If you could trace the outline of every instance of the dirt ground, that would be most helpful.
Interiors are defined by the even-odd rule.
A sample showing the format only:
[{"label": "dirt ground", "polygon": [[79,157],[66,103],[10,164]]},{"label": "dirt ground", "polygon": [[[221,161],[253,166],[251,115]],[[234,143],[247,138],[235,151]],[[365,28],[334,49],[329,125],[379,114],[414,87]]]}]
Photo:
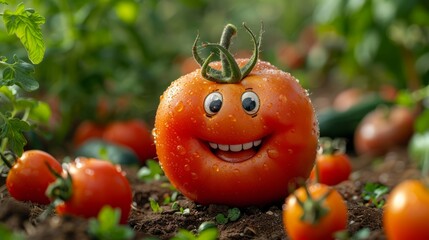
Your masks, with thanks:
[{"label": "dirt ground", "polygon": [[[156,213],[152,210],[148,199],[152,198],[161,202],[164,197],[172,194],[172,190],[165,183],[160,181],[149,183],[145,183],[136,179],[136,168],[124,169],[128,174],[129,179],[133,189],[134,203],[129,219],[128,224],[135,232],[135,239],[144,239],[148,237],[156,237],[160,239],[168,239],[174,236],[180,228],[195,231],[202,222],[209,221],[216,222],[214,217],[220,213],[226,214],[229,206],[215,205],[203,206],[195,204],[179,194],[177,198],[179,206],[190,211],[181,214],[172,208],[171,204],[161,204],[163,211]],[[391,188],[404,179],[417,178],[419,173],[409,162],[405,149],[395,149],[377,160],[353,157],[354,171],[349,181],[341,183],[335,187],[346,200],[348,208],[348,233],[353,234],[364,228],[371,230],[368,239],[385,239],[382,224],[382,209],[376,207],[362,198],[362,190],[364,185],[369,182],[385,184]],[[72,217],[59,217],[54,214],[39,222],[37,218],[47,207],[24,202],[18,202],[9,196],[4,184],[1,188],[0,203],[0,221],[10,229],[24,233],[27,239],[35,240],[48,239],[91,239],[87,232],[88,220]],[[288,239],[283,228],[282,219],[282,202],[264,207],[254,207],[240,208],[241,214],[238,220],[224,224],[217,224],[221,239]]]}]

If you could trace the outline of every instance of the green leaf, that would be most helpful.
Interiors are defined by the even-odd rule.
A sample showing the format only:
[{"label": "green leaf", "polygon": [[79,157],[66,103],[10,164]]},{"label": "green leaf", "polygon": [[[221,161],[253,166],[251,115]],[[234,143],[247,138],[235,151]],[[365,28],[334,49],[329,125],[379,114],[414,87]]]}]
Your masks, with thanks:
[{"label": "green leaf", "polygon": [[425,109],[417,118],[414,124],[415,131],[419,133],[423,133],[429,131],[429,109]]},{"label": "green leaf", "polygon": [[51,111],[50,106],[46,103],[41,101],[37,101],[33,107],[31,108],[29,117],[32,121],[36,121],[40,123],[48,123],[48,122],[50,119],[51,115]]},{"label": "green leaf", "polygon": [[241,214],[240,210],[237,208],[231,208],[233,209],[229,209],[228,212],[228,218],[230,221],[234,221],[238,220]]},{"label": "green leaf", "polygon": [[130,239],[134,237],[134,233],[132,229],[126,226],[119,225],[121,213],[120,209],[116,208],[115,209],[109,206],[104,206],[99,213],[97,219],[90,219],[88,230],[90,234],[98,239],[109,240],[119,240]]},{"label": "green leaf", "polygon": [[27,142],[23,134],[23,132],[31,130],[30,129],[30,125],[25,121],[18,119],[14,118],[6,120],[1,127],[0,134],[0,139],[6,138],[8,139],[8,143],[9,149],[16,153],[19,157],[23,152],[23,149]]},{"label": "green leaf", "polygon": [[214,240],[218,239],[218,237],[219,233],[217,228],[210,228],[203,231],[198,235],[197,240]]},{"label": "green leaf", "polygon": [[22,3],[17,6],[17,9],[13,12],[9,10],[5,10],[3,16],[7,32],[11,35],[14,34],[18,37],[28,53],[29,58],[32,63],[36,64],[40,63],[43,59],[45,51],[45,47],[43,39],[42,31],[40,26],[45,23],[45,18],[36,12],[32,9],[25,9],[24,3],[23,5]]},{"label": "green leaf", "polygon": [[154,213],[158,213],[162,212],[162,209],[159,204],[155,199],[151,198],[149,198],[150,206],[152,210]]},{"label": "green leaf", "polygon": [[14,232],[6,227],[5,225],[1,224],[0,225],[0,239],[5,240],[23,240],[25,239],[23,234],[15,232]]},{"label": "green leaf", "polygon": [[39,88],[39,83],[34,79],[33,75],[35,71],[33,65],[26,62],[22,60],[15,56],[14,57],[14,64],[8,64],[6,68],[3,71],[2,85],[11,86],[15,84],[17,85],[26,91],[33,91]]},{"label": "green leaf", "polygon": [[144,181],[144,182],[148,182],[156,180],[160,180],[164,175],[164,173],[158,162],[150,159],[146,161],[146,166],[142,167],[138,172],[137,174],[138,178]]},{"label": "green leaf", "polygon": [[216,222],[219,224],[224,224],[228,223],[228,218],[223,214],[217,214],[215,218]]}]

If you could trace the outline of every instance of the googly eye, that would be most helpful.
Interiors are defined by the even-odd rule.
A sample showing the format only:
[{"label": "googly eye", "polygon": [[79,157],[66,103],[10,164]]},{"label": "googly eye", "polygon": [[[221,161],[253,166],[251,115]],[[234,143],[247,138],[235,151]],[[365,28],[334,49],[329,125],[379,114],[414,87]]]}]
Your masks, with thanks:
[{"label": "googly eye", "polygon": [[260,102],[259,98],[255,92],[251,91],[247,91],[243,93],[241,97],[242,106],[245,112],[250,115],[253,115],[257,113],[259,109],[260,103]]},{"label": "googly eye", "polygon": [[207,96],[204,101],[204,109],[207,115],[208,116],[212,116],[218,113],[220,110],[222,106],[223,100],[222,94],[218,92],[213,92],[208,95]]}]

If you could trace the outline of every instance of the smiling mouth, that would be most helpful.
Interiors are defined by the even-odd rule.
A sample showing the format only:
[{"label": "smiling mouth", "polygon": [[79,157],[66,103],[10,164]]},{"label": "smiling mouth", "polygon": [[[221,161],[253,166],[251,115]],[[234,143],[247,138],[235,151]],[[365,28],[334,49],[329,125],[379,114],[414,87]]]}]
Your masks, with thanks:
[{"label": "smiling mouth", "polygon": [[247,160],[253,157],[258,151],[262,143],[262,140],[257,140],[249,142],[242,144],[233,144],[235,145],[220,144],[209,142],[210,149],[217,157],[225,161],[235,163],[242,162]]}]

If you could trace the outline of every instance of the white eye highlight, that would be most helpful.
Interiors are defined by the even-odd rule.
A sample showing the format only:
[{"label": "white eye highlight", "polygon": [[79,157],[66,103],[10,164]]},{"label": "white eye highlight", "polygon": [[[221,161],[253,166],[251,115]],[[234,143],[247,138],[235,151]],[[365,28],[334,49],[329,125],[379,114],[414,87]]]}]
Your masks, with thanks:
[{"label": "white eye highlight", "polygon": [[245,112],[250,115],[254,115],[258,112],[260,104],[260,102],[259,98],[255,92],[251,91],[247,91],[243,93],[241,97],[242,106]]},{"label": "white eye highlight", "polygon": [[215,91],[206,96],[206,97],[204,101],[204,109],[207,115],[208,116],[212,116],[218,113],[220,110],[222,106],[223,102],[223,98],[222,94],[216,91]]}]

